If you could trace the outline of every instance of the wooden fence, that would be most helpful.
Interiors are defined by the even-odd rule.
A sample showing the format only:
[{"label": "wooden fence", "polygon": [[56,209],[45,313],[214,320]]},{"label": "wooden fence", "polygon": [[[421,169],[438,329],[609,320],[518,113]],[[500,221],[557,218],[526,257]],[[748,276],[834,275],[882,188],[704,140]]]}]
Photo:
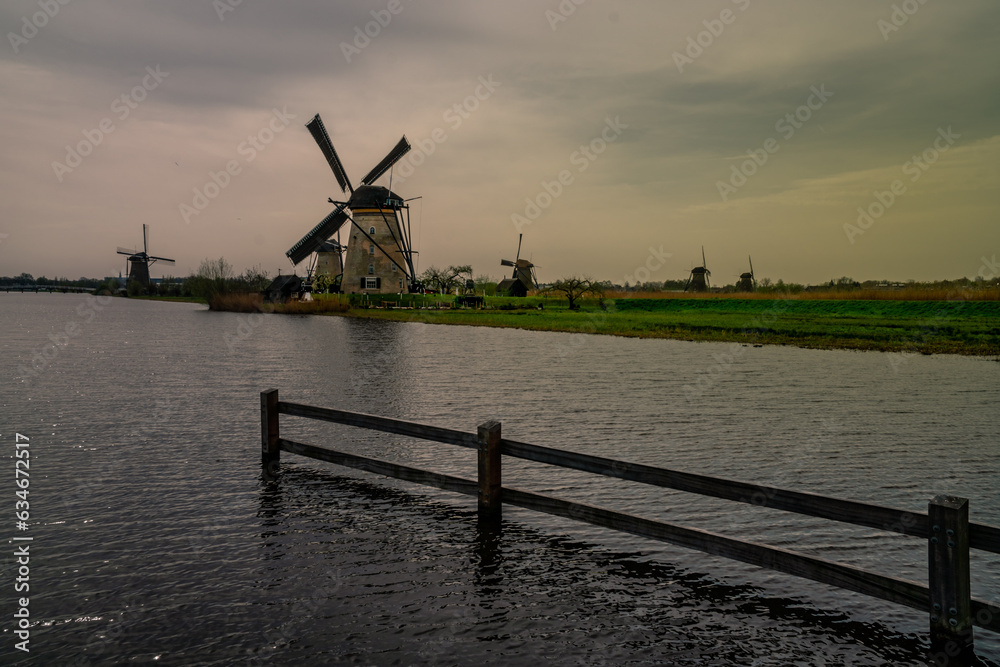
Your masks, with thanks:
[{"label": "wooden fence", "polygon": [[[262,463],[266,477],[277,476],[281,451],[476,497],[481,521],[499,521],[504,503],[642,536],[850,590],[929,613],[931,647],[947,650],[949,655],[969,654],[973,647],[973,625],[1000,633],[1000,609],[970,595],[970,548],[1000,554],[1000,527],[969,522],[969,500],[941,495],[930,500],[927,514],[643,465],[502,439],[500,422],[482,423],[475,434],[395,419],[279,401],[277,389],[261,392]],[[509,456],[595,474],[919,537],[928,542],[928,586],[800,553],[526,491],[502,485],[502,456]],[[279,414],[326,421],[477,450],[478,481],[470,480],[284,439],[279,436]]]}]

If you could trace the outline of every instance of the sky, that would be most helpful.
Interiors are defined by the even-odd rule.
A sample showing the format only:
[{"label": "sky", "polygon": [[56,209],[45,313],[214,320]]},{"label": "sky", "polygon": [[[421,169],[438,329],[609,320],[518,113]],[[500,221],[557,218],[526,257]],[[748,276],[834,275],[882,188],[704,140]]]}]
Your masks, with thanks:
[{"label": "sky", "polygon": [[523,233],[522,256],[534,261],[541,282],[577,275],[618,283],[685,278],[705,254],[715,285],[735,282],[751,256],[757,278],[816,284],[833,279],[937,280],[979,276],[1000,251],[1000,4],[990,0],[699,0],[520,0],[347,2],[238,0],[6,0],[0,8],[0,174],[0,275],[105,277],[127,270],[116,248],[142,246],[142,223],[150,225],[149,253],[175,259],[175,266],[153,265],[151,275],[188,276],[204,259],[223,257],[238,270],[258,265],[272,275],[293,270],[284,254],[344,197],[304,123],[320,113],[351,178],[356,182],[405,134],[414,148],[392,171],[392,189],[410,202],[418,267],[471,264],[476,274],[501,276]]}]

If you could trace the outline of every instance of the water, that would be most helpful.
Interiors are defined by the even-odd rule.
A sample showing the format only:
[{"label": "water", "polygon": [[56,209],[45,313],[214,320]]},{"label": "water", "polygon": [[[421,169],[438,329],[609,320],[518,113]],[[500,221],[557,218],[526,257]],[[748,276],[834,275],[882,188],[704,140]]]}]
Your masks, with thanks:
[{"label": "water", "polygon": [[[499,419],[508,438],[634,461],[924,511],[928,499],[941,492],[969,497],[973,521],[1000,525],[997,431],[1000,365],[990,360],[752,347],[310,317],[210,314],[202,306],[114,299],[95,310],[86,296],[53,294],[0,294],[0,444],[13,488],[14,430],[31,438],[30,530],[9,535],[31,536],[30,655],[15,650],[11,626],[5,623],[0,661],[10,664],[294,664],[464,664],[893,665],[926,664],[924,614],[826,586],[570,521],[508,507],[500,535],[478,531],[473,499],[285,455],[281,483],[267,486],[259,472],[259,391],[278,387],[283,399],[415,420],[470,431],[488,419]],[[505,462],[505,484],[760,541],[918,581],[926,581],[925,545],[916,539],[510,460]],[[475,478],[473,451],[283,417],[282,436]],[[1000,603],[1000,557],[973,552],[973,595]],[[9,546],[3,562],[2,613],[13,614],[15,565]],[[977,646],[984,659],[1000,665],[1000,636],[978,630]]]}]

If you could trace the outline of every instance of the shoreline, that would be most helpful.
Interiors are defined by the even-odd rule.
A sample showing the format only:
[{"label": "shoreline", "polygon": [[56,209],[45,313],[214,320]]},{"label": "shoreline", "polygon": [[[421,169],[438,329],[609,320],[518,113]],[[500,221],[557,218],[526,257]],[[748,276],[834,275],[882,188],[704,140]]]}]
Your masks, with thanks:
[{"label": "shoreline", "polygon": [[[310,314],[404,322],[513,329],[750,345],[782,345],[806,349],[872,351],[900,354],[951,354],[1000,359],[1000,301],[900,301],[781,299],[613,299],[602,303],[595,299],[582,300],[580,310],[569,310],[564,299],[530,297],[522,300],[496,299],[499,306],[488,310],[452,309],[449,297],[436,297],[442,308],[351,308],[343,312],[304,312],[298,308],[283,313],[280,307],[262,311],[277,314]],[[146,300],[178,301],[176,299],[146,296]],[[218,312],[249,312],[223,309]]]},{"label": "shoreline", "polygon": [[680,317],[644,313],[636,318],[628,312],[583,309],[579,311],[552,308],[541,311],[408,310],[390,309],[352,309],[346,313],[328,313],[344,317],[447,325],[474,326],[601,335],[754,345],[778,345],[799,347],[805,349],[832,349],[885,352],[900,354],[951,354],[1000,359],[1000,318],[968,318],[963,333],[960,318],[932,320],[907,318],[847,317],[804,317],[796,314],[766,313],[754,315],[742,312],[723,314],[713,311],[705,313],[685,313]]}]

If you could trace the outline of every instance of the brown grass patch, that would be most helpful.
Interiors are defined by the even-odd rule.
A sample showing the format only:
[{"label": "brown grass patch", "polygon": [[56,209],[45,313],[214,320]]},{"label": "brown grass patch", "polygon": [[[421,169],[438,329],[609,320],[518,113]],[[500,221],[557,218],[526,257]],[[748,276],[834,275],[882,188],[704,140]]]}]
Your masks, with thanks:
[{"label": "brown grass patch", "polygon": [[732,293],[656,292],[607,292],[605,298],[611,299],[761,299],[842,300],[935,301],[1000,301],[1000,288],[922,288],[838,290],[801,292],[793,294],[780,292]]},{"label": "brown grass patch", "polygon": [[211,297],[208,301],[210,310],[247,313],[264,311],[262,296],[258,293],[230,293],[228,294],[217,294]]},{"label": "brown grass patch", "polygon": [[349,302],[346,298],[342,299],[337,295],[322,295],[324,296],[315,297],[310,301],[289,301],[284,304],[276,305],[273,312],[288,314],[309,314],[340,313],[347,312],[350,307]]}]

